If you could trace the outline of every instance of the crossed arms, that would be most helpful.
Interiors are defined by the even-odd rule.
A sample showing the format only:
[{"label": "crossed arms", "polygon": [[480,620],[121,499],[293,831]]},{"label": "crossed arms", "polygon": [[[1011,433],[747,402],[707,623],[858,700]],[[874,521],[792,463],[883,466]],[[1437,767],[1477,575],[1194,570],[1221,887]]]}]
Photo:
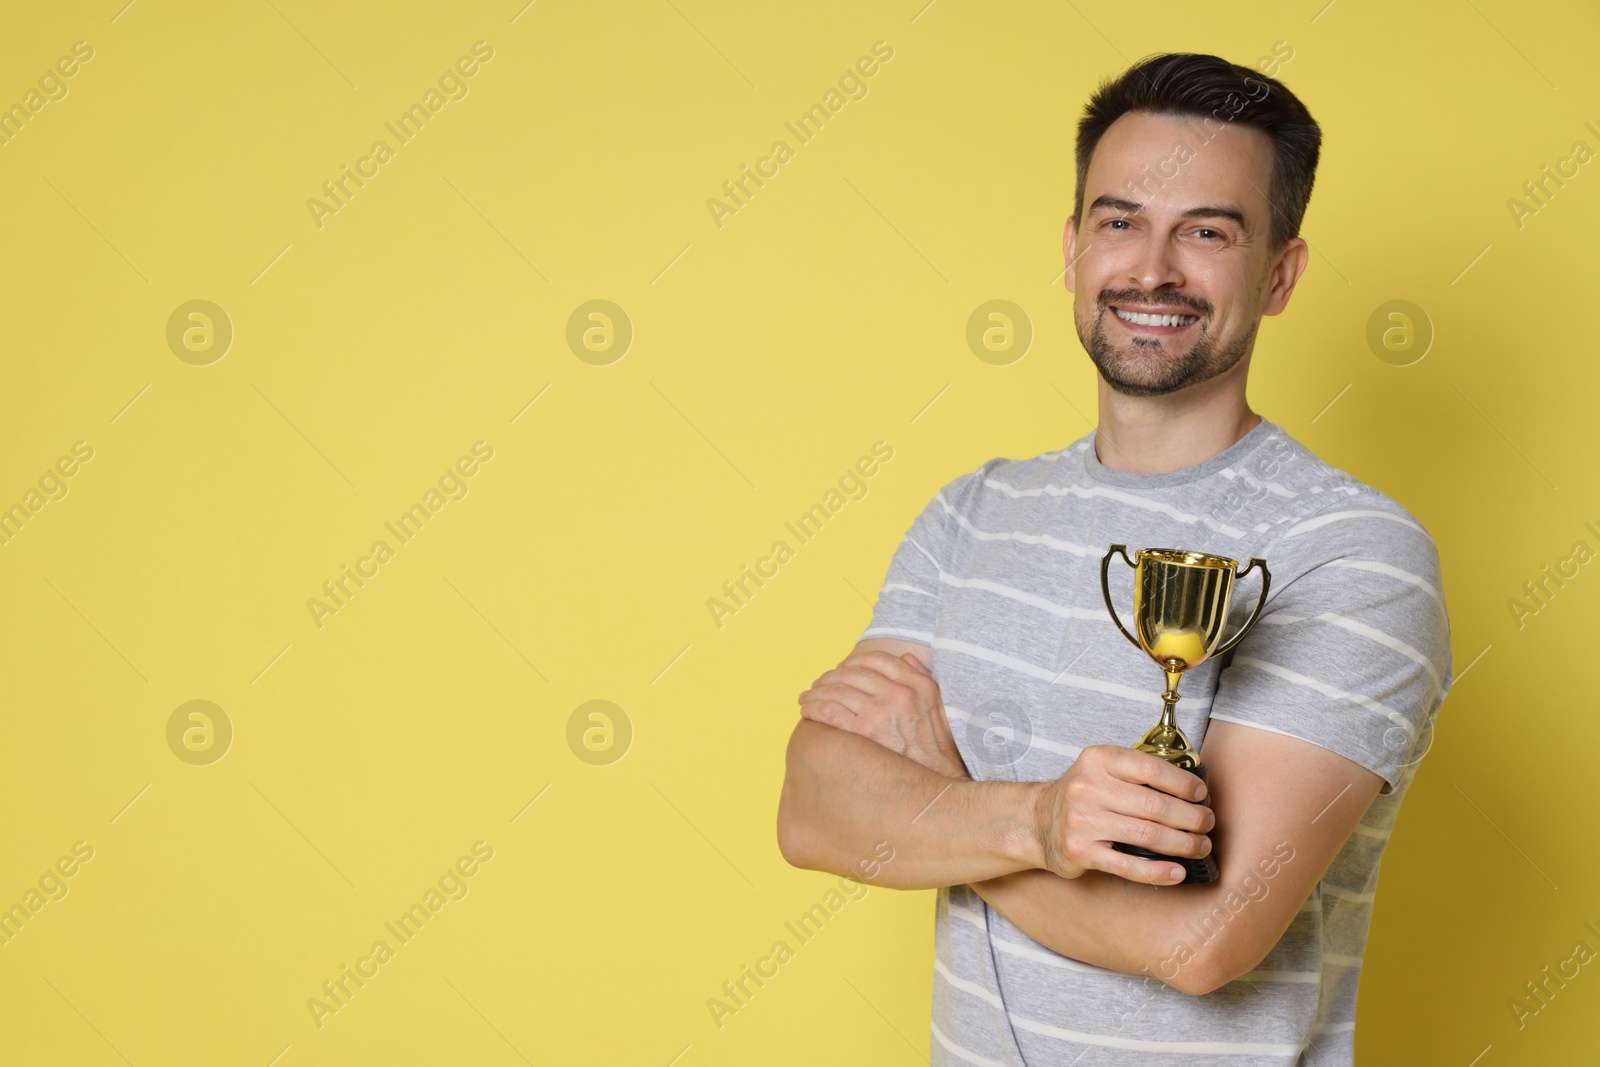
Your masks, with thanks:
[{"label": "crossed arms", "polygon": [[[874,880],[891,888],[920,889],[967,884],[1015,926],[1057,953],[1127,974],[1152,975],[1187,995],[1205,994],[1252,970],[1277,942],[1379,791],[1384,779],[1349,759],[1299,739],[1218,720],[1210,722],[1201,752],[1211,786],[1149,754],[1111,746],[1086,747],[1061,779],[1047,782],[972,781],[956,748],[924,645],[876,637],[859,642],[850,655],[801,696],[802,716],[789,741],[777,826],[780,851],[794,866],[848,875],[885,840],[895,849]],[[1115,840],[1141,845],[1166,855],[1199,856],[1214,848],[1222,878],[1209,885],[1175,886],[1183,872],[1169,863],[1139,859],[1110,849]],[[1197,947],[1193,929],[1211,932]]]}]

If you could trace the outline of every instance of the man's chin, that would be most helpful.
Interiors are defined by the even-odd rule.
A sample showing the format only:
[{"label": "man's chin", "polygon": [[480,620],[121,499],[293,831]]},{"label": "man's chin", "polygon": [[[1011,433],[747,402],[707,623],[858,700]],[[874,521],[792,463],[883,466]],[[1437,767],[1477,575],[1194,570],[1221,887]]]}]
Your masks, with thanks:
[{"label": "man's chin", "polygon": [[[1130,366],[1129,361],[1122,360],[1112,365],[1097,363],[1098,372],[1116,392],[1131,396],[1153,396],[1169,393],[1179,386],[1167,375],[1159,372],[1153,376],[1149,374],[1151,361],[1143,361],[1143,366]],[[1161,367],[1159,371],[1168,371],[1171,367]]]},{"label": "man's chin", "polygon": [[1102,371],[1101,375],[1112,390],[1121,395],[1139,398],[1145,398],[1164,395],[1175,391],[1181,386],[1168,382],[1146,383],[1128,381],[1106,377]]}]

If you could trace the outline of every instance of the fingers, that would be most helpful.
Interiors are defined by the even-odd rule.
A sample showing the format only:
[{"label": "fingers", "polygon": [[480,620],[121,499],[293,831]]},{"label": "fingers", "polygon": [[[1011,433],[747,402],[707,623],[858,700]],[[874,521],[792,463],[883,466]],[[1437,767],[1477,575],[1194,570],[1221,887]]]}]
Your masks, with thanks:
[{"label": "fingers", "polygon": [[1149,753],[1130,748],[1118,748],[1107,746],[1095,746],[1105,750],[1100,756],[1104,771],[1127,782],[1148,786],[1186,801],[1199,802],[1208,794],[1206,783],[1196,775]]},{"label": "fingers", "polygon": [[799,700],[803,709],[815,702],[831,702],[843,707],[852,717],[867,713],[873,705],[873,697],[868,693],[853,686],[840,683],[821,683],[801,694]]},{"label": "fingers", "polygon": [[818,699],[802,703],[801,712],[803,718],[821,723],[850,732],[857,732],[854,728],[858,716],[847,707],[832,700]]},{"label": "fingers", "polygon": [[[862,705],[862,693],[881,702],[890,701],[899,703],[909,711],[912,705],[926,706],[938,700],[938,687],[931,675],[898,657],[882,651],[875,650],[848,657],[838,667],[823,673],[801,697],[801,701],[820,695],[829,695],[847,704],[860,715],[868,709]],[[844,686],[846,689],[828,690],[830,685]]]},{"label": "fingers", "polygon": [[846,703],[859,714],[866,714],[870,708],[877,708],[887,714],[891,708],[902,714],[910,714],[925,702],[916,690],[891,679],[871,668],[860,666],[845,666],[824,673],[807,692],[812,695],[827,695]]},{"label": "fingers", "polygon": [[1109,840],[1143,848],[1162,854],[1182,858],[1200,858],[1210,853],[1212,846],[1210,838],[1201,834],[1186,832],[1163,824],[1108,811],[1095,819],[1096,829]]},{"label": "fingers", "polygon": [[913,667],[902,658],[880,650],[873,650],[848,656],[840,665],[840,669],[853,667],[870,669],[895,682],[924,691],[937,687],[932,680],[931,674]]},{"label": "fingers", "polygon": [[931,670],[921,659],[913,653],[908,652],[903,654],[900,658],[909,664],[920,673],[931,677]]},{"label": "fingers", "polygon": [[1115,780],[1106,780],[1099,798],[1106,809],[1122,815],[1159,824],[1193,834],[1208,833],[1215,826],[1215,816],[1209,805],[1184,801],[1153,788],[1122,783]]},{"label": "fingers", "polygon": [[1106,810],[1194,833],[1207,833],[1216,823],[1210,807],[1197,799],[1184,799],[1204,790],[1205,783],[1195,775],[1147,753],[1110,746],[1089,746],[1084,749],[1063,782],[1065,799],[1087,812]]},{"label": "fingers", "polygon": [[1116,851],[1107,844],[1095,848],[1087,858],[1091,867],[1130,881],[1163,886],[1181,883],[1187,874],[1183,867],[1168,861],[1144,859]]},{"label": "fingers", "polygon": [[1214,825],[1214,816],[1205,805],[1188,804],[1146,787],[1096,781],[1092,775],[1076,775],[1056,788],[1062,807],[1056,822],[1056,851],[1082,867],[1100,866],[1095,858],[1114,841],[1181,858],[1199,858],[1211,852],[1212,841],[1203,833]]},{"label": "fingers", "polygon": [[1210,853],[1213,844],[1207,836],[1216,821],[1209,805],[1184,799],[1145,783],[1151,780],[1192,796],[1196,791],[1182,778],[1203,786],[1197,777],[1146,753],[1106,746],[1088,746],[1054,788],[1060,800],[1051,817],[1051,853],[1065,861],[1057,872],[1072,878],[1071,870],[1096,869],[1134,881],[1166,886],[1182,881],[1184,874],[1169,861],[1146,860],[1112,849],[1112,843],[1121,843],[1180,859],[1200,858]]},{"label": "fingers", "polygon": [[855,687],[863,692],[875,695],[883,695],[901,683],[870,667],[847,664],[826,672],[818,678],[818,684],[844,684]]}]

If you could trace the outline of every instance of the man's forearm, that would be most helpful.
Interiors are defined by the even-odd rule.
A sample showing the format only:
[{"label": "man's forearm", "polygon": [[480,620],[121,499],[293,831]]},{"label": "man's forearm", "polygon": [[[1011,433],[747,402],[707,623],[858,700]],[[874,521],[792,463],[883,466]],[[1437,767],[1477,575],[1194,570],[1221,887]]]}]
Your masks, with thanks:
[{"label": "man's forearm", "polygon": [[791,737],[778,819],[779,844],[787,860],[797,866],[848,875],[884,841],[894,849],[894,861],[881,867],[874,883],[901,889],[935,888],[981,880],[1030,869],[1039,863],[1035,813],[1038,783],[985,782],[948,778],[858,735],[803,719]]},{"label": "man's forearm", "polygon": [[1045,870],[1032,870],[972,883],[972,888],[992,907],[1030,938],[1063,955],[1126,974],[1150,974],[1166,980],[1176,977],[1176,967],[1162,968],[1161,961],[1172,953],[1169,932],[1191,916],[1205,911],[1201,898],[1211,896],[1210,887],[1161,887],[1137,883],[1093,870],[1069,881]]},{"label": "man's forearm", "polygon": [[[1205,885],[1159,886],[1129,881],[1100,871],[1090,871],[1070,881],[1045,870],[1027,870],[972,884],[972,888],[995,910],[1030,938],[1063,955],[1129,975],[1147,974],[1189,995],[1209,992],[1246,970],[1281,936],[1294,910],[1260,905],[1292,877],[1275,882],[1297,854],[1287,839],[1271,850],[1253,858],[1237,846],[1220,857],[1222,880]],[[1287,890],[1290,903],[1297,906],[1304,898],[1301,887]]]},{"label": "man's forearm", "polygon": [[[945,709],[926,669],[871,649],[820,679],[801,699],[804,719],[791,737],[778,829],[782,853],[793,865],[854,875],[856,868],[888,887],[912,889],[968,883],[1004,918],[1039,943],[1072,958],[1128,974],[1146,973],[1185,993],[1206,994],[1255,968],[1281,937],[1384,783],[1379,774],[1335,752],[1286,734],[1213,720],[1207,730],[1204,758],[1212,773],[1207,783],[1147,753],[1105,745],[1087,745],[1059,780],[1044,783],[970,782],[945,724]],[[1115,841],[1133,842],[1167,856],[1215,855],[1223,881],[1201,886],[1176,886],[1184,871],[1173,863],[1136,858],[1112,847]],[[905,861],[877,863],[886,844]]]},{"label": "man's forearm", "polygon": [[1221,832],[1212,834],[1221,880],[1206,885],[1164,886],[1139,884],[1092,871],[1071,881],[1033,870],[972,886],[994,909],[1033,939],[1064,955],[1130,974],[1144,970],[1183,993],[1205,994],[1251,970],[1278,942],[1378,793],[1383,780],[1375,773],[1311,742],[1215,719],[1208,727],[1202,757],[1210,769],[1211,800]]},{"label": "man's forearm", "polygon": [[1171,932],[1208,913],[1229,886],[1156,887],[1092,870],[1070,880],[1040,868],[1032,812],[1040,789],[1051,783],[978,782],[948,778],[857,735],[818,723],[802,721],[791,739],[779,816],[779,840],[786,859],[797,866],[859,877],[863,861],[871,861],[883,841],[893,848],[893,862],[872,864],[874,884],[901,889],[933,888],[968,883],[996,910],[1035,941],[1063,955],[1127,974],[1150,974],[1184,991],[1199,992],[1215,981],[1223,962],[1202,951],[1195,960],[1175,960]]}]

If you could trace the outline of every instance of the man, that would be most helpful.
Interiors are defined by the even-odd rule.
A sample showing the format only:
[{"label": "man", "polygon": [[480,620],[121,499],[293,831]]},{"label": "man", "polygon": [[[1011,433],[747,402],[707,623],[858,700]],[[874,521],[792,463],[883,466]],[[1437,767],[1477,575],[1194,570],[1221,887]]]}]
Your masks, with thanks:
[{"label": "man", "polygon": [[[931,1043],[934,1064],[1118,1065],[1125,1064],[1352,1064],[1357,986],[1382,851],[1453,674],[1437,550],[1428,532],[1394,500],[1325,463],[1246,403],[1246,378],[1260,317],[1282,313],[1309,258],[1298,232],[1314,180],[1321,130],[1283,84],[1213,56],[1178,54],[1145,60],[1095,92],[1078,127],[1076,200],[1064,247],[1078,336],[1098,369],[1098,428],[1068,447],[1024,460],[993,458],[947,484],[917,517],[893,557],[870,623],[850,656],[801,695],[778,816],[779,847],[793,865],[853,875],[887,843],[892,860],[873,865],[878,885],[937,890]],[[1267,559],[1273,579],[1262,617],[1233,653],[1184,673],[1176,718],[1210,772],[1207,781],[1130,747],[1159,716],[1161,671],[1117,632],[1101,598],[1099,562],[1112,542]],[[1183,859],[1215,854],[1218,881],[1180,886],[1182,867],[1113,850],[1116,841]],[[1234,633],[1257,601],[1259,571],[1237,584],[1226,634]],[[1132,575],[1117,560],[1112,590],[1131,621]]]}]

